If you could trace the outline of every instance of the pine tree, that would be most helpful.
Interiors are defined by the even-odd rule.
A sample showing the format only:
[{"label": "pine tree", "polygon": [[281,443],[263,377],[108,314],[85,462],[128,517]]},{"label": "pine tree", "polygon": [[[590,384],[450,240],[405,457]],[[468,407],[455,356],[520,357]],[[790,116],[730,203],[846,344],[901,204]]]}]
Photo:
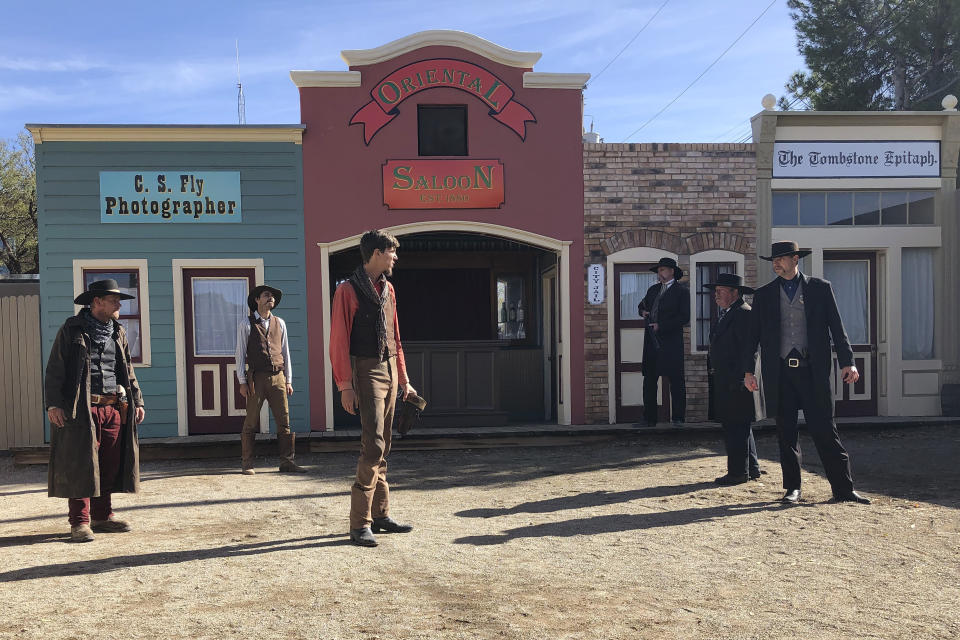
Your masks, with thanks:
[{"label": "pine tree", "polygon": [[941,98],[948,93],[960,94],[960,3],[956,0],[788,0],[797,33],[798,48],[810,72],[796,71],[785,85],[788,95],[780,98],[780,108],[796,108],[798,104],[817,110],[920,110],[939,109]]}]

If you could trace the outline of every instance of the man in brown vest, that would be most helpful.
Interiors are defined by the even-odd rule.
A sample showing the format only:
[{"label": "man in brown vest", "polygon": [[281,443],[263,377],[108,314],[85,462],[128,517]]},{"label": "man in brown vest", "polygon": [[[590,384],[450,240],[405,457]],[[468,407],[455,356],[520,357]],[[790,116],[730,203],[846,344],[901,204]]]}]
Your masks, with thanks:
[{"label": "man in brown vest", "polygon": [[361,422],[361,449],[356,478],[351,491],[350,540],[361,546],[378,546],[373,532],[407,533],[414,528],[410,525],[397,523],[389,515],[389,487],[386,480],[387,462],[391,441],[391,432],[398,389],[403,398],[416,393],[407,377],[397,321],[395,291],[386,276],[392,275],[392,269],[397,260],[398,240],[391,235],[374,229],[362,235],[360,246],[363,263],[336,289],[331,317],[330,351],[335,382],[341,393],[341,404],[348,413],[355,414],[359,410]]},{"label": "man in brown vest", "polygon": [[240,394],[246,399],[247,414],[243,424],[241,437],[242,459],[242,474],[254,475],[253,460],[256,433],[259,426],[259,413],[265,399],[268,403],[276,420],[278,445],[282,461],[279,467],[280,472],[305,473],[305,469],[295,463],[295,434],[291,432],[287,396],[293,393],[291,365],[287,333],[284,321],[271,312],[281,301],[282,291],[266,285],[254,287],[248,297],[250,316],[239,323],[235,361]]}]

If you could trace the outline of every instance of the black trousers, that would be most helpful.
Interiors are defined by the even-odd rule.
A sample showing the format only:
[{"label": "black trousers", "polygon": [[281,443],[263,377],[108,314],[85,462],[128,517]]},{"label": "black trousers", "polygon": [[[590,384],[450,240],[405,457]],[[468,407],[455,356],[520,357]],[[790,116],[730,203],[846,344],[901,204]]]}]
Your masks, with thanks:
[{"label": "black trousers", "polygon": [[779,401],[778,414],[776,418],[783,478],[783,487],[787,490],[800,489],[802,456],[799,444],[798,410],[802,409],[805,415],[807,430],[814,442],[835,496],[844,495],[853,490],[853,485],[849,457],[842,444],[833,417],[833,399],[816,393],[811,369],[807,367],[790,368],[781,362],[779,381]]},{"label": "black trousers", "polygon": [[[681,361],[674,367],[670,367],[675,372],[664,376],[669,380],[671,401],[671,420],[685,420],[686,396],[683,363],[681,356]],[[657,399],[658,375],[645,375],[643,381],[644,419],[650,424],[658,423],[658,404]],[[657,359],[660,354],[654,349],[645,349],[644,356],[644,368],[648,371],[658,371]]]},{"label": "black trousers", "polygon": [[724,430],[727,455],[727,474],[734,476],[747,475],[755,477],[759,477],[759,466],[755,441],[752,430],[751,421],[743,421],[739,422],[723,422],[722,425]]}]

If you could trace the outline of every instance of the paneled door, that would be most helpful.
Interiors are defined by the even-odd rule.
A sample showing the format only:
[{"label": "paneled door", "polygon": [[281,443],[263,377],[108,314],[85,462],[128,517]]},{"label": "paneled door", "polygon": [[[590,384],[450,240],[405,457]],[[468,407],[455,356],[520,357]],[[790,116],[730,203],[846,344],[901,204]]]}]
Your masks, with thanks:
[{"label": "paneled door", "polygon": [[824,277],[832,283],[838,306],[854,355],[854,363],[860,373],[860,380],[852,385],[843,383],[839,363],[834,353],[831,382],[834,394],[836,416],[877,416],[877,281],[876,254],[872,252],[824,252]]},{"label": "paneled door", "polygon": [[188,429],[189,434],[240,433],[246,412],[245,399],[240,395],[236,377],[235,354],[238,324],[249,315],[246,298],[255,283],[255,273],[253,268],[183,269],[184,314],[186,349],[186,374]]},{"label": "paneled door", "polygon": [[[640,421],[643,417],[643,377],[642,368],[644,335],[646,323],[639,315],[638,306],[648,288],[657,281],[656,273],[650,271],[654,264],[629,263],[614,265],[614,332],[615,376],[616,419],[618,423]],[[664,419],[665,403],[664,380],[658,382],[658,414]]]}]

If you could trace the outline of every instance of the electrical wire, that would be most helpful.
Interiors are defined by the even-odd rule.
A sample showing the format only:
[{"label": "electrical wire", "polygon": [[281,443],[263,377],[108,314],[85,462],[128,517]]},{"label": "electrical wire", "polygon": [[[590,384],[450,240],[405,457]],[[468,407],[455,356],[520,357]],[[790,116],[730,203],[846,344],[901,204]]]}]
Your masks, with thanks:
[{"label": "electrical wire", "polygon": [[620,51],[597,74],[592,77],[588,85],[584,87],[585,89],[599,78],[632,44],[657,16],[670,1],[671,0],[665,0],[652,16],[647,21],[643,26]]}]

